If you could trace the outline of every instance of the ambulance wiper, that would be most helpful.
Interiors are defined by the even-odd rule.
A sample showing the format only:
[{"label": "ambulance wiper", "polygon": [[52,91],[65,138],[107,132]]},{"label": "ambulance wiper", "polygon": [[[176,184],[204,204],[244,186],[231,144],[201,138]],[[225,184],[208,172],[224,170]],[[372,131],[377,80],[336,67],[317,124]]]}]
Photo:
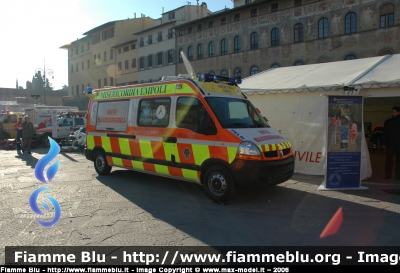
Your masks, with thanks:
[{"label": "ambulance wiper", "polygon": [[231,126],[235,126],[247,128],[257,128],[255,127],[257,126],[246,123],[229,123],[231,124],[226,124],[225,127],[229,128]]}]

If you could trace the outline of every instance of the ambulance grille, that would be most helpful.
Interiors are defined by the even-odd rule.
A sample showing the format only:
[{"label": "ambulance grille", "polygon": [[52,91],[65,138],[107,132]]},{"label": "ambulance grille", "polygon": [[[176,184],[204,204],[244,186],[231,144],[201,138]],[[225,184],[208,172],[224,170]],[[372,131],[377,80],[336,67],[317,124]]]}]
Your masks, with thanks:
[{"label": "ambulance grille", "polygon": [[271,158],[278,157],[277,151],[266,151],[268,152],[264,152],[264,157],[267,158]]},{"label": "ambulance grille", "polygon": [[286,155],[290,153],[290,148],[287,148],[282,150],[283,151],[283,155]]}]

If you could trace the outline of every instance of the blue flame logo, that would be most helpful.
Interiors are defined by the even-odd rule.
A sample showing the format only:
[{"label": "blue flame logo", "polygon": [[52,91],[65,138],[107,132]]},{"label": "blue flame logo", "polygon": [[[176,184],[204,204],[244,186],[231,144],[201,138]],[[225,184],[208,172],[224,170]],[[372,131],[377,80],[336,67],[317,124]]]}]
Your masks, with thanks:
[{"label": "blue flame logo", "polygon": [[[50,201],[54,208],[54,217],[50,222],[42,221],[36,218],[35,220],[41,225],[45,227],[50,227],[57,223],[59,220],[61,216],[61,209],[59,203],[54,198],[50,196],[46,196],[46,198]],[[37,199],[40,192],[45,191],[50,191],[51,193],[51,190],[45,187],[43,187],[38,189],[33,192],[29,199],[29,203],[31,208],[35,213],[40,215],[44,215],[39,208],[37,204]],[[51,210],[46,202],[43,202],[42,204],[44,208],[48,211]]]},{"label": "blue flame logo", "polygon": [[[40,181],[43,183],[47,183],[46,180],[44,176],[44,170],[47,165],[48,164],[58,155],[60,151],[60,147],[59,146],[52,138],[48,137],[50,142],[50,148],[49,152],[38,161],[35,167],[35,177]],[[59,161],[58,159],[55,163],[48,168],[47,173],[48,182],[50,182],[57,172],[59,167]]]},{"label": "blue flame logo", "polygon": [[[46,182],[46,178],[44,176],[44,170],[47,165],[59,154],[60,150],[59,146],[52,138],[48,137],[50,144],[50,148],[49,152],[38,161],[35,167],[34,173],[36,178],[41,182],[46,184],[52,180],[57,172],[59,167],[59,160],[58,160],[48,168],[46,173],[48,182]],[[54,218],[50,222],[42,221],[36,218],[35,220],[41,225],[45,227],[50,227],[57,223],[61,216],[61,209],[59,203],[53,197],[49,196],[45,196],[51,203],[54,209]],[[51,191],[48,187],[43,187],[38,189],[33,192],[29,199],[29,203],[31,208],[35,213],[40,215],[44,215],[37,205],[37,199],[39,194],[43,191]],[[45,210],[49,211],[50,209],[49,205],[45,202],[42,202],[42,206],[43,206]]]}]

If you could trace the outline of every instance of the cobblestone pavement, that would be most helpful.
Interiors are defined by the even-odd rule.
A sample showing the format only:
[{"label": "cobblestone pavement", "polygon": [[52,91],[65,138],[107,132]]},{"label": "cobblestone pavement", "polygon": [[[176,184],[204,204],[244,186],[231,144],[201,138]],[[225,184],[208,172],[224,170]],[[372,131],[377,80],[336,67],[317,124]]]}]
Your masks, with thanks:
[{"label": "cobblestone pavement", "polygon": [[[76,245],[105,246],[200,246],[204,245],[219,246],[245,246],[249,245],[262,246],[302,246],[315,245],[346,246],[381,245],[400,246],[400,236],[397,231],[400,224],[400,182],[373,177],[362,184],[368,190],[336,191],[318,191],[318,187],[323,180],[323,176],[312,176],[297,174],[292,179],[278,186],[261,190],[240,192],[235,199],[228,204],[223,205],[212,202],[199,185],[115,168],[109,176],[98,176],[93,167],[93,162],[86,160],[82,153],[60,153],[57,158],[61,160],[59,171],[49,184],[45,185],[35,179],[34,168],[38,161],[49,149],[35,149],[33,155],[18,155],[16,151],[0,151],[0,263],[4,263],[4,246],[72,246]],[[30,208],[28,200],[33,190],[45,186],[52,190],[46,194],[53,197],[59,202],[62,212],[60,221],[50,228],[44,228],[35,221],[36,214]],[[343,210],[343,222],[337,234],[324,238],[319,237],[327,224],[341,206]],[[50,219],[53,217],[51,211],[40,218]],[[382,190],[393,189],[393,195]]]}]

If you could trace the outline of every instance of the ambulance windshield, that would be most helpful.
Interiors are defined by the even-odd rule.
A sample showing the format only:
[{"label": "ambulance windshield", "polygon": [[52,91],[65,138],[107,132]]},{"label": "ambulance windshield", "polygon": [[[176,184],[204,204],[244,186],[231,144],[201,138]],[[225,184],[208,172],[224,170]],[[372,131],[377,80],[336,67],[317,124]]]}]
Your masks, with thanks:
[{"label": "ambulance windshield", "polygon": [[266,120],[261,116],[253,105],[249,101],[240,99],[233,98],[219,97],[207,97],[206,100],[210,106],[220,123],[222,127],[227,128],[257,128],[270,127]]}]

